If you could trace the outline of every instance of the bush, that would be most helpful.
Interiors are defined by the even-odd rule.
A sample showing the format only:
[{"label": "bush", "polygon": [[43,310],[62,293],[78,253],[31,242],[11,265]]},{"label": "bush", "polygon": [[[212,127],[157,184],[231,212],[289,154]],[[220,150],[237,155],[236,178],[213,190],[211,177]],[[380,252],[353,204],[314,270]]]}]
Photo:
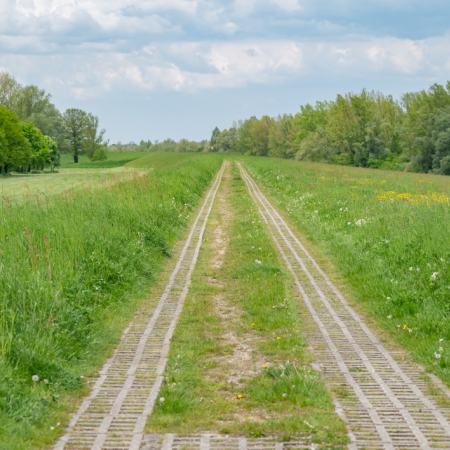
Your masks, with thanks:
[{"label": "bush", "polygon": [[92,157],[91,161],[103,161],[108,159],[107,154],[104,148],[99,148],[101,149],[96,150]]}]

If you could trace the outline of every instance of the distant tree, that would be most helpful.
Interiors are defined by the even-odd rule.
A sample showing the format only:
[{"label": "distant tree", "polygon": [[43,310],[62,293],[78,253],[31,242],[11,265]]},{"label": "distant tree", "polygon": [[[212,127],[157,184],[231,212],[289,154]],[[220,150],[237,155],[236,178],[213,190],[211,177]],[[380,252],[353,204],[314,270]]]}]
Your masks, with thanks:
[{"label": "distant tree", "polygon": [[250,134],[250,131],[254,123],[258,121],[258,120],[254,115],[248,119],[244,121],[238,121],[238,129],[237,136],[238,134],[237,147],[237,151],[243,154],[252,154],[252,149],[253,143],[252,138]]},{"label": "distant tree", "polygon": [[103,141],[103,137],[106,130],[105,129],[99,130],[99,118],[90,113],[85,116],[84,122],[84,131],[83,148],[83,152],[91,159],[97,150],[104,147],[108,145],[109,141]]},{"label": "distant tree", "polygon": [[107,153],[105,149],[106,148],[100,147],[102,148],[97,149],[91,159],[93,161],[102,161],[107,160]]},{"label": "distant tree", "polygon": [[70,151],[69,146],[67,141],[64,136],[62,115],[51,101],[51,95],[44,90],[33,85],[29,85],[20,89],[14,99],[10,108],[17,113],[20,120],[26,122],[32,123],[36,127],[40,129],[43,134],[51,137],[57,144],[59,149],[63,151]]},{"label": "distant tree", "polygon": [[14,167],[21,167],[30,162],[31,156],[31,147],[29,142],[24,135],[21,128],[19,120],[14,112],[11,111],[5,106],[0,105],[0,132],[2,136],[2,144],[0,147],[0,173],[4,172],[8,172],[9,168]]},{"label": "distant tree", "polygon": [[83,111],[79,109],[67,109],[63,115],[63,124],[65,135],[65,137],[69,142],[74,159],[74,163],[78,163],[79,154],[83,152],[83,143],[85,136],[86,120],[87,114]]},{"label": "distant tree", "polygon": [[141,152],[149,151],[150,147],[152,146],[152,142],[149,140],[147,141],[141,140],[137,151],[143,151]]},{"label": "distant tree", "polygon": [[20,90],[20,84],[16,81],[14,77],[7,72],[1,71],[0,74],[0,105],[10,108]]},{"label": "distant tree", "polygon": [[210,151],[216,152],[218,150],[214,148],[216,144],[217,138],[219,137],[220,133],[220,131],[218,127],[215,127],[215,128],[212,133],[212,135],[210,141],[210,147],[211,145]]},{"label": "distant tree", "polygon": [[175,151],[178,152],[187,152],[188,150],[189,141],[186,139],[181,139],[177,145]]},{"label": "distant tree", "polygon": [[48,136],[44,136],[44,139],[46,143],[49,150],[49,155],[48,162],[50,165],[51,171],[53,172],[55,167],[56,167],[60,166],[60,162],[61,156],[60,152],[58,151],[58,147],[56,142],[52,140],[52,138]]},{"label": "distant tree", "polygon": [[49,161],[50,152],[45,139],[40,130],[35,127],[30,123],[20,122],[20,126],[22,131],[24,135],[27,139],[31,147],[31,157],[29,161],[29,165],[28,170],[30,170],[32,166],[38,169],[43,169]]}]

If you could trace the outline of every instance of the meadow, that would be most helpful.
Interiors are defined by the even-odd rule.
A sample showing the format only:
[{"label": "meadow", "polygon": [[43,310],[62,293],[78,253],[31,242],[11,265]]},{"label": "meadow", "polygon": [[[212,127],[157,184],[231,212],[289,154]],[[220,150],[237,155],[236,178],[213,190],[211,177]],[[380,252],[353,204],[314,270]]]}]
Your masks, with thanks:
[{"label": "meadow", "polygon": [[304,235],[313,250],[333,264],[334,276],[342,280],[354,304],[370,318],[375,319],[380,329],[411,352],[414,358],[445,381],[450,382],[450,353],[449,301],[450,291],[449,268],[450,260],[449,197],[450,179],[442,176],[393,172],[314,163],[258,158],[245,158],[245,164],[267,193]]},{"label": "meadow", "polygon": [[87,392],[86,378],[97,370],[116,343],[123,329],[156,279],[163,262],[170,257],[170,248],[187,226],[190,214],[222,163],[219,155],[205,155],[199,158],[186,158],[181,162],[173,155],[166,159],[165,167],[139,173],[125,179],[115,178],[103,188],[68,190],[61,195],[31,196],[21,203],[4,204],[1,210],[0,241],[0,436],[3,449],[42,448],[50,444],[66,421],[68,411],[72,411],[74,400]]},{"label": "meadow", "polygon": [[80,155],[78,164],[74,164],[72,155],[68,154],[61,154],[61,168],[108,168],[121,167],[131,162],[142,158],[149,154],[144,152],[107,152],[108,159],[104,161],[92,161],[85,155]]}]

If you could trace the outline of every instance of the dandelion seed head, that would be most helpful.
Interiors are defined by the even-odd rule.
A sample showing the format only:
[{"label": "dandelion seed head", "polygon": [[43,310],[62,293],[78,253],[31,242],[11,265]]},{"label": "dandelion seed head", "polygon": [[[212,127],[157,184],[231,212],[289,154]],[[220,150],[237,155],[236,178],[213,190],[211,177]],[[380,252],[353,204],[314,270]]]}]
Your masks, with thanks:
[{"label": "dandelion seed head", "polygon": [[46,379],[43,380],[45,384],[49,384],[49,381]]},{"label": "dandelion seed head", "polygon": [[33,375],[32,377],[32,381],[35,383],[39,381],[39,376],[37,375]]},{"label": "dandelion seed head", "polygon": [[439,349],[439,353],[440,351],[442,354],[443,350],[443,347],[439,347],[438,351]]},{"label": "dandelion seed head", "polygon": [[159,401],[162,403],[166,400],[165,399],[164,397],[160,397]]},{"label": "dandelion seed head", "polygon": [[410,267],[409,270],[412,271],[413,271],[413,267]]}]

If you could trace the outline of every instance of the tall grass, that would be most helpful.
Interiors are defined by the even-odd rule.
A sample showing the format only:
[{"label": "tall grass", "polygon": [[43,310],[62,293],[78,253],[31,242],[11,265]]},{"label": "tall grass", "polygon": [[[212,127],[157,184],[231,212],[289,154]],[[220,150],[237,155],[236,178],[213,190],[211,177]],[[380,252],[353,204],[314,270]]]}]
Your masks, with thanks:
[{"label": "tall grass", "polygon": [[[154,279],[163,260],[170,256],[171,245],[188,223],[190,213],[221,164],[219,155],[185,161],[182,166],[139,174],[130,180],[117,180],[104,189],[68,191],[61,196],[34,199],[20,205],[2,206],[0,229],[0,441],[10,443],[4,448],[31,448],[17,443],[14,436],[31,434],[58,403],[59,395],[80,389],[83,383],[82,375],[101,363],[105,351],[117,338],[117,332],[108,328],[108,320],[134,298],[143,296]],[[34,374],[40,378],[36,383],[32,379]]]},{"label": "tall grass", "polygon": [[450,181],[448,177],[388,172],[311,163],[256,158],[246,160],[246,164],[271,197],[284,209],[298,228],[332,260],[337,270],[352,288],[357,300],[365,304],[365,309],[374,317],[423,363],[445,380],[450,382],[450,328],[449,324],[450,302],[449,266],[450,262],[449,193]]}]

